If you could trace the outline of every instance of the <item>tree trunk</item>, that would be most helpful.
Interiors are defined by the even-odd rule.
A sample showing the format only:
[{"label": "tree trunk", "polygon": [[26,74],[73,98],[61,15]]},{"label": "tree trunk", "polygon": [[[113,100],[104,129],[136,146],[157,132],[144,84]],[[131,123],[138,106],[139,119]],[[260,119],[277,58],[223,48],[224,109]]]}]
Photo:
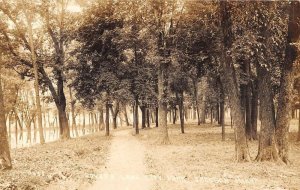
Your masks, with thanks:
[{"label": "tree trunk", "polygon": [[134,111],[134,125],[136,134],[139,134],[139,122],[138,107],[138,97],[135,98]]},{"label": "tree trunk", "polygon": [[[64,140],[65,139],[69,139],[70,137],[70,133],[68,123],[67,114],[66,116],[65,106],[60,106],[58,109],[59,122],[60,134],[60,139]],[[65,99],[64,100],[65,102]]]},{"label": "tree trunk", "polygon": [[259,138],[259,143],[258,154],[256,158],[257,161],[277,161],[279,157],[278,156],[275,139],[275,122],[273,112],[273,98],[271,86],[270,76],[266,68],[264,68],[258,65],[257,72],[258,72],[259,82],[259,94],[261,113],[261,126]]},{"label": "tree trunk", "polygon": [[39,66],[37,65],[36,58],[35,50],[33,42],[32,22],[32,15],[28,15],[25,10],[26,19],[27,17],[29,36],[29,42],[31,54],[32,63],[34,70],[34,80],[35,100],[37,113],[38,121],[38,127],[39,131],[40,143],[43,144],[45,143],[43,128],[42,117],[42,113],[40,100],[39,87],[39,81],[38,68]]},{"label": "tree trunk", "polygon": [[251,133],[251,139],[255,140],[259,139],[257,137],[257,128],[258,112],[258,94],[257,83],[257,79],[255,79],[252,83],[252,91],[251,114],[251,124],[252,128]]},{"label": "tree trunk", "polygon": [[290,119],[289,112],[292,107],[292,96],[294,76],[293,69],[293,64],[297,57],[297,47],[291,44],[299,41],[300,35],[299,33],[300,27],[297,23],[300,18],[300,2],[296,1],[291,2],[290,6],[287,43],[285,53],[285,61],[283,65],[281,65],[281,75],[279,95],[278,104],[278,109],[276,121],[276,136],[277,144],[279,152],[279,156],[285,163],[289,163],[289,125]]},{"label": "tree trunk", "polygon": [[231,29],[232,25],[231,18],[231,9],[230,4],[226,1],[220,1],[221,20],[221,24],[223,37],[223,49],[221,55],[221,80],[224,81],[224,88],[229,98],[229,102],[235,124],[235,137],[236,141],[235,144],[236,160],[240,162],[241,161],[250,161],[250,158],[245,131],[245,124],[244,115],[242,109],[241,101],[239,92],[239,88],[237,83],[237,79],[230,55],[227,54],[232,45],[232,41],[233,37]]},{"label": "tree trunk", "polygon": [[175,105],[174,111],[172,112],[174,112],[173,117],[173,124],[175,124],[177,119],[177,109]]},{"label": "tree trunk", "polygon": [[144,106],[140,106],[141,111],[142,115],[142,129],[146,128],[146,107]]},{"label": "tree trunk", "polygon": [[218,77],[218,81],[220,90],[220,124],[222,128],[222,141],[225,141],[225,105],[224,107],[225,101],[225,97],[223,85],[221,81],[220,77]]},{"label": "tree trunk", "polygon": [[205,94],[206,88],[206,78],[202,77],[200,83],[200,84],[202,88],[201,94],[200,96],[201,100],[199,104],[199,111],[200,119],[199,117],[200,123],[201,124],[205,124],[206,112],[206,102],[205,104],[206,98],[206,92]]},{"label": "tree trunk", "polygon": [[[9,145],[7,137],[8,136],[7,133],[5,117],[4,101],[3,96],[1,80],[2,80],[0,75],[0,169],[0,170],[4,170],[11,169],[12,167],[11,158],[10,154]],[[1,67],[0,69],[0,73],[1,75]],[[2,64],[1,61],[0,64]]]},{"label": "tree trunk", "polygon": [[76,101],[74,99],[73,101],[72,88],[70,87],[69,86],[70,98],[71,104],[70,102],[71,108],[72,124],[72,130],[75,130],[75,134],[77,138],[79,136],[76,124],[75,108]]},{"label": "tree trunk", "polygon": [[146,113],[147,123],[147,127],[150,128],[150,114],[151,116],[150,111],[148,107]]},{"label": "tree trunk", "polygon": [[158,103],[159,101],[158,108],[158,123],[160,130],[160,138],[159,140],[161,144],[168,144],[170,143],[168,134],[167,121],[167,115],[168,111],[167,108],[167,104],[166,100],[168,96],[168,92],[167,91],[168,87],[168,83],[167,72],[169,72],[167,69],[166,63],[161,63],[158,70]]},{"label": "tree trunk", "polygon": [[105,135],[108,136],[110,135],[109,126],[109,115],[110,105],[108,101],[106,103],[106,114],[105,121],[106,127],[106,131]]},{"label": "tree trunk", "polygon": [[177,96],[177,98],[179,102],[179,109],[180,119],[180,123],[181,133],[184,133],[184,115],[183,111],[184,113],[184,109],[183,106],[184,108],[183,101],[183,93],[182,91],[178,97],[178,94],[176,94]]},{"label": "tree trunk", "polygon": [[300,141],[300,111],[299,109],[299,113],[298,124],[298,137],[297,141]]},{"label": "tree trunk", "polygon": [[155,126],[158,127],[158,107],[156,107],[155,110]]},{"label": "tree trunk", "polygon": [[99,111],[99,130],[103,130],[104,122],[103,114],[104,116],[103,111],[103,106],[101,103],[101,107],[100,105],[98,109]]},{"label": "tree trunk", "polygon": [[113,129],[116,129],[117,127],[117,118],[119,111],[119,104],[120,104],[118,100],[116,103],[115,109],[114,110],[112,106],[111,108],[111,112],[113,117]]},{"label": "tree trunk", "polygon": [[126,105],[123,106],[125,121],[126,121],[126,125],[129,126],[130,126],[130,125],[127,113],[126,106]]}]

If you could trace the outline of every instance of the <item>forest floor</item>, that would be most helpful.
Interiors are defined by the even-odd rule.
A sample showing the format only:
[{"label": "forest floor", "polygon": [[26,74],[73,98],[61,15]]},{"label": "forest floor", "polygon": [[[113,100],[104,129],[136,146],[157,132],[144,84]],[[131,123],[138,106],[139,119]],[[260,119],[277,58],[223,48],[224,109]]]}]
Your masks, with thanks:
[{"label": "forest floor", "polygon": [[[181,134],[179,125],[170,125],[169,132],[171,143],[170,145],[158,145],[156,140],[159,132],[159,128],[154,128],[146,130],[142,130],[139,139],[143,142],[146,147],[146,159],[149,175],[153,175],[154,183],[153,190],[163,190],[167,189],[178,190],[213,189],[300,189],[300,142],[296,142],[296,133],[291,133],[291,147],[290,158],[293,164],[287,165],[280,163],[265,162],[235,163],[234,159],[234,142],[233,129],[226,127],[226,141],[221,141],[221,127],[209,125],[208,124],[199,126],[190,124],[185,127],[185,134]],[[256,157],[258,145],[256,141],[250,141],[249,146],[252,159]],[[296,128],[291,130],[296,132]]]},{"label": "forest floor", "polygon": [[[159,136],[159,128],[155,128],[140,130],[140,135],[133,135],[134,131],[131,127],[121,128],[111,131],[111,137],[104,137],[104,131],[71,140],[51,142],[43,145],[36,145],[26,148],[12,149],[13,167],[11,171],[0,172],[0,189],[24,189],[29,190],[33,189],[52,190],[96,190],[101,189],[112,190],[166,190],[226,189],[300,189],[300,142],[296,142],[297,125],[292,124],[291,130],[291,147],[290,158],[292,163],[288,166],[282,163],[262,162],[236,163],[234,159],[234,139],[233,130],[230,126],[226,126],[226,141],[221,141],[221,130],[219,126],[209,124],[198,126],[194,124],[187,124],[185,128],[185,134],[181,134],[179,125],[169,125],[170,145],[160,145],[156,143]],[[254,160],[257,153],[257,141],[249,141],[250,154]]]},{"label": "forest floor", "polygon": [[95,177],[104,166],[107,160],[107,156],[111,140],[111,137],[105,137],[103,130],[101,132],[84,136],[85,137],[76,138],[64,141],[60,141],[50,142],[43,145],[35,145],[30,147],[14,149],[11,150],[11,154],[13,162],[13,169],[9,171],[0,172],[0,189],[6,190],[10,189],[11,190],[19,189],[23,190],[44,189],[57,190],[82,189],[97,180]]}]

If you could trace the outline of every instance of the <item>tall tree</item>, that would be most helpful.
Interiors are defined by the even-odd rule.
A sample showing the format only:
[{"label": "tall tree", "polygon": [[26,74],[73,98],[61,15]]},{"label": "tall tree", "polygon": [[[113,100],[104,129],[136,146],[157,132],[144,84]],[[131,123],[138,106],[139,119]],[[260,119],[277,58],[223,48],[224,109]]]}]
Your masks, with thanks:
[{"label": "tall tree", "polygon": [[11,159],[10,154],[8,139],[7,139],[8,137],[6,125],[5,113],[4,106],[4,102],[3,95],[1,79],[2,61],[2,56],[0,53],[0,170],[11,169],[12,167]]},{"label": "tall tree", "polygon": [[280,85],[277,114],[276,121],[276,138],[280,157],[285,163],[289,163],[289,131],[290,113],[292,101],[292,96],[294,77],[293,69],[293,65],[297,57],[297,52],[298,52],[297,48],[294,43],[298,42],[300,38],[300,1],[293,1],[289,3],[288,14],[289,18],[288,27],[288,32],[286,44],[285,56],[285,60],[281,66],[281,74]]},{"label": "tall tree", "polygon": [[250,158],[245,131],[245,122],[241,104],[239,88],[233,64],[232,65],[232,60],[228,52],[232,46],[232,41],[233,41],[231,13],[232,12],[230,3],[227,1],[220,1],[220,9],[222,36],[222,45],[223,47],[221,55],[221,63],[222,61],[221,70],[221,80],[224,81],[224,86],[226,93],[229,97],[229,102],[234,120],[235,124],[235,136],[236,140],[235,144],[236,158],[237,161],[250,161]]}]

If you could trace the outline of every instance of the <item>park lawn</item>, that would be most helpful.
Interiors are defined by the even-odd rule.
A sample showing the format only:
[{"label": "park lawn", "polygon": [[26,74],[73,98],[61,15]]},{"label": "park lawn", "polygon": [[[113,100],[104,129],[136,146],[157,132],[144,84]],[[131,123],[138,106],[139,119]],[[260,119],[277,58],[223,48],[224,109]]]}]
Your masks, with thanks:
[{"label": "park lawn", "polygon": [[[139,138],[146,146],[146,161],[151,179],[155,181],[155,190],[163,190],[167,189],[178,190],[211,189],[300,189],[300,143],[295,141],[296,133],[291,134],[291,147],[290,158],[293,164],[289,165],[278,163],[265,162],[259,163],[254,161],[249,163],[238,163],[234,162],[234,139],[233,130],[230,126],[226,127],[226,142],[221,141],[221,127],[209,125],[208,124],[200,126],[190,124],[186,126],[186,134],[180,134],[180,129],[179,125],[169,125],[170,145],[158,145],[156,140],[159,132],[159,128],[154,128],[146,130],[142,130]],[[248,142],[252,159],[256,157],[258,145],[257,141]]]},{"label": "park lawn", "polygon": [[13,169],[10,171],[0,171],[0,189],[49,189],[53,190],[58,189],[64,189],[68,190],[77,189],[84,189],[84,187],[89,185],[96,180],[96,176],[103,167],[107,159],[107,153],[111,138],[109,137],[105,137],[103,131],[97,133],[84,136],[85,137],[76,138],[64,141],[59,141],[47,143],[43,145],[37,145],[26,148],[13,149],[11,153],[13,164]]}]

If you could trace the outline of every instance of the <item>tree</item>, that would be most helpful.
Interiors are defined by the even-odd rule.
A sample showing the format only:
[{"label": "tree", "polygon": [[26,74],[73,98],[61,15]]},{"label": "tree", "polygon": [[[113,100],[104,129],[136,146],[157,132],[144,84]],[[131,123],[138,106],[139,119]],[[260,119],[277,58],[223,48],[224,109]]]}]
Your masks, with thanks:
[{"label": "tree", "polygon": [[[38,68],[39,66],[37,65],[36,58],[34,43],[33,39],[32,20],[33,15],[25,10],[24,11],[26,18],[28,27],[29,41],[30,50],[31,54],[31,58],[34,72],[34,82],[35,96],[37,112],[38,120],[39,135],[40,139],[40,143],[43,144],[45,143],[43,128],[42,115],[41,105],[40,98],[39,81]],[[23,4],[24,7],[27,5]]]},{"label": "tree", "polygon": [[8,137],[7,132],[5,115],[4,104],[3,94],[2,87],[1,79],[2,65],[2,55],[0,54],[0,96],[0,170],[12,169],[12,166],[10,154],[9,145],[7,137]]},{"label": "tree", "polygon": [[294,1],[290,3],[288,10],[289,21],[288,22],[288,33],[286,43],[285,56],[285,60],[281,66],[281,74],[279,96],[278,105],[279,109],[277,110],[276,125],[276,138],[279,152],[279,156],[285,163],[289,163],[289,126],[290,116],[289,111],[291,110],[293,85],[294,80],[293,65],[297,57],[297,47],[292,43],[296,43],[300,38],[300,29],[299,25],[300,15],[300,1]]},{"label": "tree", "polygon": [[[51,1],[44,1],[40,2],[39,6],[35,3],[30,5],[30,11],[35,11],[40,17],[46,30],[48,35],[46,38],[49,43],[41,45],[48,48],[46,52],[41,50],[46,48],[39,47],[40,49],[35,48],[35,52],[31,52],[31,53],[36,55],[36,61],[38,68],[41,85],[49,89],[58,110],[60,133],[60,139],[66,139],[70,138],[69,128],[66,113],[66,100],[64,92],[64,71],[66,39],[66,32],[65,23],[67,15],[66,10],[67,3],[62,0],[57,2]],[[29,31],[23,29],[24,24],[24,20],[22,19],[22,15],[19,9],[21,6],[20,2],[12,2],[2,1],[0,8],[1,12],[5,15],[7,19],[1,21],[3,26],[0,32],[4,36],[5,42],[2,48],[15,60],[11,66],[23,77],[27,76],[32,78],[32,70],[34,67],[27,57],[22,56],[25,50],[31,51],[30,44],[27,38],[27,32]],[[8,22],[12,22],[14,26],[12,29],[8,27]],[[54,86],[54,82],[56,82],[56,89]],[[49,74],[48,69],[50,69],[51,75]],[[38,39],[43,39],[40,35]]]},{"label": "tree", "polygon": [[231,7],[230,3],[226,1],[222,1],[220,4],[220,9],[222,37],[222,44],[221,63],[222,61],[221,70],[221,79],[224,83],[226,93],[229,97],[229,102],[232,112],[233,117],[235,122],[235,136],[236,140],[235,144],[236,158],[237,161],[250,161],[250,157],[247,142],[245,131],[245,124],[244,115],[242,109],[240,97],[238,84],[233,65],[232,64],[232,60],[229,54],[230,49],[232,46],[233,37],[232,30]]}]

